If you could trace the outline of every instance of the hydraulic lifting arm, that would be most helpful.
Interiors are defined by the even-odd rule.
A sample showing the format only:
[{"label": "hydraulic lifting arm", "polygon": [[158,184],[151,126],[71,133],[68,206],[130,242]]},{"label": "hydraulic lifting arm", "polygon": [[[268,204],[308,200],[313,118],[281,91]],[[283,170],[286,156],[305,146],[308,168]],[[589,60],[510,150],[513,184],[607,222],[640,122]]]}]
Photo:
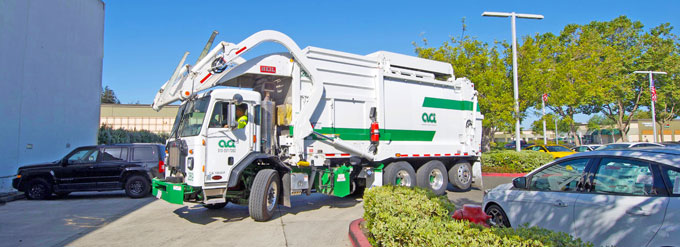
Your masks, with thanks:
[{"label": "hydraulic lifting arm", "polygon": [[[295,151],[299,154],[304,154],[304,138],[314,133],[310,120],[321,99],[323,92],[323,79],[315,66],[307,58],[295,42],[285,34],[271,30],[264,30],[254,34],[237,44],[222,41],[206,55],[198,60],[194,66],[184,64],[187,54],[186,52],[170,79],[161,87],[154,100],[152,108],[158,111],[162,107],[178,100],[186,100],[197,92],[217,86],[220,79],[226,72],[245,61],[241,56],[254,47],[264,42],[275,42],[284,46],[310,78],[312,82],[312,90],[307,102],[303,103],[304,107],[301,112],[293,122],[294,132]],[[372,160],[372,155],[365,152],[355,151],[362,156]],[[352,148],[338,140],[335,144],[347,149]]]}]

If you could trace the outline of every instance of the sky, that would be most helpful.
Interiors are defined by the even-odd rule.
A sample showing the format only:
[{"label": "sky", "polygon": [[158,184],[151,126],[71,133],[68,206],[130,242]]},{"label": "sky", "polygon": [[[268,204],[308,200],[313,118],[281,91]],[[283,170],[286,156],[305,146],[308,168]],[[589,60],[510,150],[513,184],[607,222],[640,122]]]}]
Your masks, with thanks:
[{"label": "sky", "polygon": [[[359,54],[367,54],[381,50],[411,55],[415,55],[413,42],[423,45],[422,39],[427,39],[429,46],[437,47],[452,37],[460,37],[462,30],[461,20],[465,18],[466,34],[488,43],[511,39],[510,18],[481,17],[483,11],[512,12],[545,15],[544,20],[517,19],[517,37],[549,32],[558,34],[566,24],[584,24],[593,21],[608,21],[622,15],[643,23],[646,29],[668,22],[677,29],[672,32],[679,34],[680,16],[676,14],[680,7],[680,1],[672,0],[620,1],[598,0],[583,1],[579,0],[563,1],[552,0],[528,1],[497,0],[477,1],[352,1],[165,1],[105,0],[104,56],[102,86],[107,86],[114,90],[121,103],[135,103],[150,104],[159,88],[168,80],[184,52],[190,51],[187,61],[193,64],[213,30],[220,32],[215,41],[239,42],[255,32],[268,29],[276,30],[287,34],[302,48],[312,46]],[[265,53],[283,51],[283,47],[275,44],[266,44],[254,49],[246,58]],[[527,129],[537,117],[531,116],[523,121],[522,126]],[[576,117],[576,122],[586,122],[589,116],[581,115]]]}]

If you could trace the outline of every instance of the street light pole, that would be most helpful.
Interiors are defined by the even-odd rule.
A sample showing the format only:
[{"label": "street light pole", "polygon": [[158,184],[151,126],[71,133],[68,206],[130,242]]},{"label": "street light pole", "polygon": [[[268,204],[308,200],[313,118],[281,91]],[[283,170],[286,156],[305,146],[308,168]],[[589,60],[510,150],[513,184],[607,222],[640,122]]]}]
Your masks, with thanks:
[{"label": "street light pole", "polygon": [[652,92],[651,107],[652,118],[653,132],[654,137],[652,142],[656,143],[657,141],[657,131],[656,124],[655,107],[656,95],[656,91],[653,80],[653,74],[666,74],[666,72],[656,71],[635,71],[632,73],[641,74],[649,74],[649,79],[650,91]]},{"label": "street light pole", "polygon": [[543,15],[527,14],[520,14],[513,12],[483,12],[481,16],[498,17],[511,17],[512,44],[513,64],[513,78],[514,100],[515,115],[516,119],[515,130],[516,134],[515,135],[516,151],[521,151],[520,136],[520,126],[519,105],[518,84],[517,61],[517,57],[516,26],[515,22],[516,18],[539,19],[544,19]]},{"label": "street light pole", "polygon": [[545,107],[546,95],[544,94],[542,98],[542,104],[543,122],[543,133],[544,145],[547,145],[547,135],[546,128],[545,111]]}]

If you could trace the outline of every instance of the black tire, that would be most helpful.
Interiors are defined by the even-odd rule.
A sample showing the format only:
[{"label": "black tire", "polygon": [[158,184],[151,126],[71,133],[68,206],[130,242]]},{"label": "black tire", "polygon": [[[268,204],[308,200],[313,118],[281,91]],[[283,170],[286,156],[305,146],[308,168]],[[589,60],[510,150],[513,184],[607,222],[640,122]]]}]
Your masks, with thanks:
[{"label": "black tire", "polygon": [[363,197],[366,185],[365,186],[365,181],[364,183],[360,183],[357,181],[353,181],[350,185],[350,191],[351,191],[349,196],[357,198],[359,198]]},{"label": "black tire", "polygon": [[431,190],[434,194],[439,195],[443,195],[446,193],[446,189],[448,185],[448,176],[446,168],[442,162],[437,160],[433,160],[428,162],[419,168],[416,175],[417,181],[419,187],[424,188]]},{"label": "black tire", "polygon": [[132,175],[128,177],[125,183],[125,191],[127,196],[131,198],[141,198],[145,197],[149,195],[151,191],[151,186],[149,181],[146,177],[139,175]]},{"label": "black tire", "polygon": [[203,204],[204,207],[210,210],[220,209],[224,208],[227,204],[226,202],[222,203],[208,204]]},{"label": "black tire", "polygon": [[57,199],[58,198],[63,198],[67,197],[70,193],[71,192],[56,192],[54,193]]},{"label": "black tire", "polygon": [[48,198],[52,193],[52,185],[46,180],[42,178],[34,178],[28,182],[26,186],[25,193],[26,197],[31,200],[43,200]]},{"label": "black tire", "polygon": [[394,162],[389,164],[385,169],[383,181],[383,184],[388,185],[403,186],[412,188],[416,186],[417,183],[416,174],[412,166],[408,162],[402,161]]},{"label": "black tire", "polygon": [[491,216],[490,223],[495,226],[502,227],[509,227],[511,226],[508,219],[506,214],[503,209],[499,206],[495,204],[491,204],[493,205],[488,206],[486,210],[485,211],[486,214]]},{"label": "black tire", "polygon": [[249,212],[251,217],[256,221],[262,222],[271,219],[273,215],[280,198],[282,187],[278,173],[272,169],[265,169],[258,172],[253,182],[251,189],[249,200]]},{"label": "black tire", "polygon": [[449,180],[453,185],[459,189],[464,190],[469,189],[472,181],[472,171],[471,166],[468,162],[464,161],[458,161],[448,172]]}]

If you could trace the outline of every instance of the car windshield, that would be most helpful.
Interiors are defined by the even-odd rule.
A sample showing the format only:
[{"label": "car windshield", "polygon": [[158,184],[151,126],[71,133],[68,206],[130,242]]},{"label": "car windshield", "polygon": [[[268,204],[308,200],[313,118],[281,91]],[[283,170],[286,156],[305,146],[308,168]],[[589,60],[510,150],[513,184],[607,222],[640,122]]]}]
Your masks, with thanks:
[{"label": "car windshield", "polygon": [[199,134],[201,130],[208,106],[210,101],[210,97],[204,97],[204,98],[189,101],[182,105],[178,111],[178,114],[175,121],[172,132],[172,136],[178,136],[182,137],[195,136]]},{"label": "car windshield", "polygon": [[549,151],[550,152],[571,152],[573,151],[568,149],[568,148],[561,146],[546,146],[546,147]]},{"label": "car windshield", "polygon": [[596,150],[603,150],[620,149],[627,149],[629,146],[629,144],[609,144],[597,148]]}]

